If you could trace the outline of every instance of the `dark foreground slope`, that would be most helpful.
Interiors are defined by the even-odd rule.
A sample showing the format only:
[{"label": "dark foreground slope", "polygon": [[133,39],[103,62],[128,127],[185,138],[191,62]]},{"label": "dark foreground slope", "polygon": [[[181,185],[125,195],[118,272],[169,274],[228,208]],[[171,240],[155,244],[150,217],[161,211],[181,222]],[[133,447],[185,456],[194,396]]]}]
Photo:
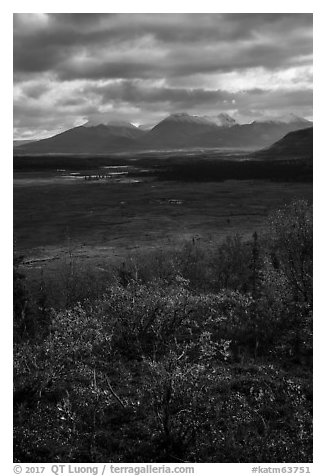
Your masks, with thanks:
[{"label": "dark foreground slope", "polygon": [[313,127],[310,127],[289,133],[270,147],[256,152],[253,156],[257,158],[278,160],[297,159],[312,160],[313,156]]}]

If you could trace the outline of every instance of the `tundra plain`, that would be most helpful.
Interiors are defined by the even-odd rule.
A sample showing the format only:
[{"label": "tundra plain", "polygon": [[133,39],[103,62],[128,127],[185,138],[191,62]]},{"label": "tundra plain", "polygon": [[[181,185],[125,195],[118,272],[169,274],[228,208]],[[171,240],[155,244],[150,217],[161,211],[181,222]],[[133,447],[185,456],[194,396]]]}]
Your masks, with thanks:
[{"label": "tundra plain", "polygon": [[[120,260],[133,252],[174,247],[193,239],[206,244],[213,242],[220,243],[226,236],[238,234],[247,240],[255,231],[259,232],[266,217],[271,211],[299,198],[312,202],[312,184],[310,180],[284,180],[283,171],[277,173],[275,180],[269,180],[255,172],[246,176],[241,171],[260,163],[242,161],[237,150],[215,156],[206,152],[194,157],[177,152],[166,155],[154,154],[133,157],[87,158],[21,158],[14,171],[14,234],[16,250],[23,255],[27,274],[32,270],[53,269],[70,253],[78,260],[99,266],[105,260]],[[214,169],[202,177],[196,173],[196,167],[204,168],[213,163]],[[226,164],[231,171],[224,174],[226,181],[219,177],[219,167],[225,169]],[[243,168],[235,175],[238,179],[232,178],[232,170],[236,170],[239,165]],[[184,171],[191,175],[183,178]],[[61,168],[63,163],[67,163],[66,168]],[[296,168],[292,161],[291,170]],[[271,163],[264,165],[267,170]],[[278,172],[281,166],[277,163]]]}]

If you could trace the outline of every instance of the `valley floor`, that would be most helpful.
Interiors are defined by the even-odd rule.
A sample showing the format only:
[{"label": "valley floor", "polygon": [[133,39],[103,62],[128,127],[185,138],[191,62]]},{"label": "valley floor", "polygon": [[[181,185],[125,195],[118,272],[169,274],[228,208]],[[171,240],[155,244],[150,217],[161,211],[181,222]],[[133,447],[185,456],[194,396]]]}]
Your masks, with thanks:
[{"label": "valley floor", "polygon": [[222,182],[186,182],[161,181],[147,178],[139,182],[88,181],[77,179],[65,180],[53,173],[29,173],[14,174],[14,233],[16,249],[24,255],[27,268],[53,267],[69,253],[84,261],[100,262],[104,259],[118,259],[134,252],[175,246],[193,238],[203,243],[220,242],[228,235],[240,234],[245,238],[251,237],[252,233],[261,229],[263,221],[270,211],[296,199],[312,200],[312,183],[272,182],[260,180],[229,180]]}]

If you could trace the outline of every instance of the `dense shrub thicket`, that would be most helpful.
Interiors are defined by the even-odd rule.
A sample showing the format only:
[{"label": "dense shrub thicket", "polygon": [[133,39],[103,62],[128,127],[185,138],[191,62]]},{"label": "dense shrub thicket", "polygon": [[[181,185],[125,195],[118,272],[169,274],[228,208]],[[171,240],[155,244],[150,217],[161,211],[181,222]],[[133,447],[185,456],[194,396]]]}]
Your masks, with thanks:
[{"label": "dense shrub thicket", "polygon": [[51,295],[55,283],[42,281],[39,292],[29,291],[19,270],[19,257],[14,262],[14,453],[17,462],[299,462],[312,462],[312,209],[306,202],[296,201],[268,218],[265,237],[254,234],[251,242],[245,242],[238,236],[230,237],[221,245],[206,249],[194,240],[180,250],[161,252],[133,258],[108,272],[106,280],[97,279],[70,266],[62,283]]}]

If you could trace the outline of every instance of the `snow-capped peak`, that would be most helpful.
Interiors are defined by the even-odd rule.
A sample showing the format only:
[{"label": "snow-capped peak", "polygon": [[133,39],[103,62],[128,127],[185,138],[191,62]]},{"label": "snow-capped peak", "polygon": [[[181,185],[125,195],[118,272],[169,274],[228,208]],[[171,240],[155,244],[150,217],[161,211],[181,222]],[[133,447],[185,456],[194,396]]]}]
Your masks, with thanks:
[{"label": "snow-capped peak", "polygon": [[134,125],[125,121],[106,120],[96,119],[91,119],[84,124],[83,123],[83,127],[96,127],[102,125],[102,126],[111,127],[122,127],[127,128],[125,127],[132,128],[137,128]]}]

